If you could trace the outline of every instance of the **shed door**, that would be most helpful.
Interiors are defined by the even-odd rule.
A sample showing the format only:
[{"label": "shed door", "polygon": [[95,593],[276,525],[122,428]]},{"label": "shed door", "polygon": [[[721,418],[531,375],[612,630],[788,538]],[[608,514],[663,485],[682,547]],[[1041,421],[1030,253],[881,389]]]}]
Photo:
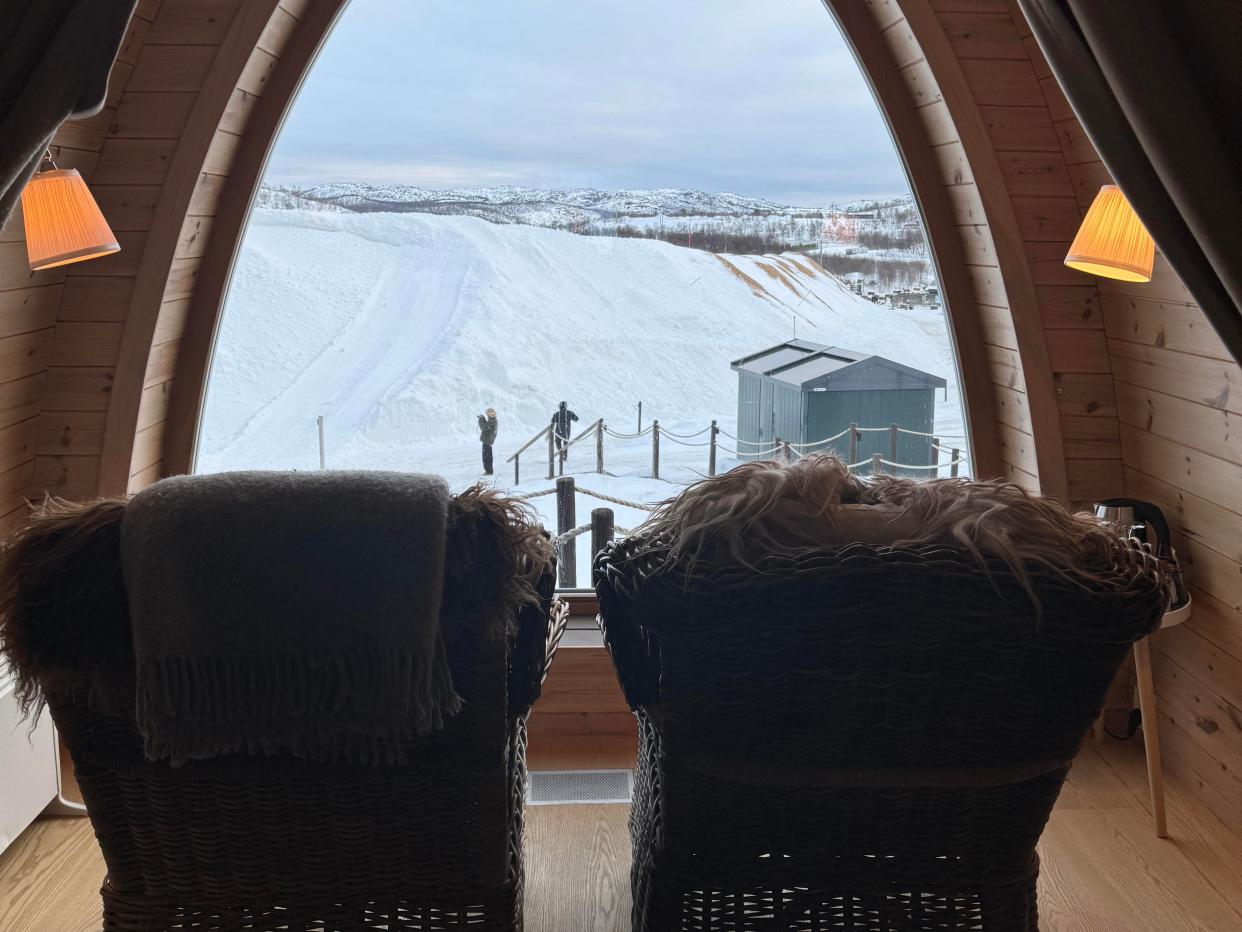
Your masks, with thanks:
[{"label": "shed door", "polygon": [[765,378],[762,382],[762,390],[760,407],[759,430],[758,441],[762,447],[770,446],[775,433],[775,408],[774,399],[775,383],[770,379]]}]

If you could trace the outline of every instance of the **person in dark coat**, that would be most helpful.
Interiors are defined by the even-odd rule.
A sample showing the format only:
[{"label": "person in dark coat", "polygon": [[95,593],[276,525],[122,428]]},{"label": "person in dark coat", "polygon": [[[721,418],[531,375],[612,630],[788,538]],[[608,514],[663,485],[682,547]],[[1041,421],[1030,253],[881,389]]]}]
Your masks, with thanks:
[{"label": "person in dark coat", "polygon": [[561,401],[557,409],[552,416],[551,423],[554,434],[556,451],[561,455],[563,463],[566,454],[560,451],[569,441],[572,422],[578,421],[578,417],[575,412],[568,408],[566,401]]},{"label": "person in dark coat", "polygon": [[482,444],[482,460],[485,475],[493,475],[493,445],[498,435],[498,419],[494,408],[488,408],[485,413],[478,415],[478,423],[480,431],[480,440]]}]

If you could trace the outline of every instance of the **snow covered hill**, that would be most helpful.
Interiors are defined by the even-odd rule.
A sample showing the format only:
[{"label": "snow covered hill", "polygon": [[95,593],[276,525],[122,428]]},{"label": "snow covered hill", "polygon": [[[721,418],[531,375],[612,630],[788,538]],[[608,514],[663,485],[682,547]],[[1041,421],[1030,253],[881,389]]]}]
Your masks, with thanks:
[{"label": "snow covered hill", "polygon": [[[656,241],[575,236],[566,232],[459,217],[259,209],[252,217],[226,306],[212,367],[198,457],[201,472],[235,468],[318,469],[316,416],[324,415],[328,466],[431,471],[462,488],[480,474],[476,416],[490,405],[498,410],[497,482],[513,480],[507,457],[546,425],[559,400],[566,400],[579,416],[579,429],[600,416],[619,432],[634,432],[640,400],[646,424],[654,417],[667,429],[689,435],[715,420],[735,434],[737,380],[729,361],[795,336],[880,354],[948,378],[947,399],[937,401],[936,430],[943,436],[963,436],[954,365],[941,312],[927,309],[892,310],[855,297],[805,256],[720,256]],[[610,440],[605,451],[608,476],[582,482],[639,501],[661,500],[676,490],[664,480],[692,481],[707,467],[705,449],[666,442],[662,451],[663,481],[649,479],[650,439]],[[523,488],[544,486],[537,449],[523,460]],[[570,458],[569,470],[593,471],[595,450],[578,447]],[[624,527],[642,520],[638,512],[617,515]],[[737,462],[722,452],[721,469]]]},{"label": "snow covered hill", "polygon": [[[318,413],[327,416],[333,465],[433,465],[448,449],[475,435],[474,416],[489,405],[501,410],[502,433],[497,450],[509,452],[545,425],[555,403],[564,397],[586,421],[601,416],[618,425],[630,425],[637,402],[668,426],[733,422],[737,397],[731,359],[795,336],[875,352],[956,380],[941,312],[924,309],[897,311],[859,299],[804,256],[760,257],[718,256],[654,241],[577,237],[563,232],[518,226],[500,227],[471,218],[278,210],[255,212],[232,285],[214,360],[200,455],[201,466],[313,466],[317,461],[313,424]],[[947,436],[962,434],[955,387],[937,411],[937,430]],[[474,475],[472,442],[469,451],[461,477]]]}]

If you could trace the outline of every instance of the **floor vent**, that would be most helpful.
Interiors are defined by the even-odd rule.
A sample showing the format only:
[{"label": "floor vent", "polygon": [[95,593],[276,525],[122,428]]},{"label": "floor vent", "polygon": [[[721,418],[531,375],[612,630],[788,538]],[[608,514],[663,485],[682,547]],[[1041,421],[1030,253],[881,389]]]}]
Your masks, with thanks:
[{"label": "floor vent", "polygon": [[600,804],[629,804],[632,800],[633,776],[631,770],[588,770],[584,771],[533,771],[529,772],[528,799],[529,805],[546,805],[591,803]]}]

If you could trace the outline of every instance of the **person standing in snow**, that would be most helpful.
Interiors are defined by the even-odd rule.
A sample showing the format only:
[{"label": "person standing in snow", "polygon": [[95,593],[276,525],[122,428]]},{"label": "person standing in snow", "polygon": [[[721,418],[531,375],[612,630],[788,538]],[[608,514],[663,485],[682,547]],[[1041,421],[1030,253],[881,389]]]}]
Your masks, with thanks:
[{"label": "person standing in snow", "polygon": [[557,409],[552,416],[551,424],[554,435],[556,450],[563,464],[567,454],[563,450],[569,441],[572,422],[576,422],[578,418],[575,412],[568,408],[566,401],[561,401]]},{"label": "person standing in snow", "polygon": [[484,414],[478,415],[478,423],[480,431],[480,440],[482,444],[482,461],[485,475],[493,475],[493,445],[498,435],[498,421],[495,409],[489,407]]}]

